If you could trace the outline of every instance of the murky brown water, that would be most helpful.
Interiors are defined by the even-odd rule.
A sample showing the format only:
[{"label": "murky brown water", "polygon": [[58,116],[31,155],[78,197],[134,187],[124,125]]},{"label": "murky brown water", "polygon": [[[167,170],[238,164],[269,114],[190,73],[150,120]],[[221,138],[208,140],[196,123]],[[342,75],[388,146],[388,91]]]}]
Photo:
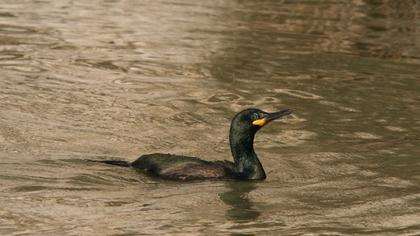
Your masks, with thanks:
[{"label": "murky brown water", "polygon": [[[385,235],[419,235],[420,229],[420,6],[419,1],[365,0],[343,1],[283,1],[279,0],[231,1],[164,0],[125,1],[99,0],[90,1],[52,0],[26,1],[2,0],[0,6],[0,235],[7,235],[301,235],[349,235],[362,234]],[[268,110],[290,108],[295,111],[293,116],[271,125],[258,133],[255,146],[269,178],[263,182],[211,182],[182,183],[161,181],[143,176],[130,169],[87,163],[83,159],[116,159],[133,160],[142,153],[165,152],[198,156],[210,160],[230,159],[227,136],[229,122],[234,113],[246,107],[256,107]]]}]

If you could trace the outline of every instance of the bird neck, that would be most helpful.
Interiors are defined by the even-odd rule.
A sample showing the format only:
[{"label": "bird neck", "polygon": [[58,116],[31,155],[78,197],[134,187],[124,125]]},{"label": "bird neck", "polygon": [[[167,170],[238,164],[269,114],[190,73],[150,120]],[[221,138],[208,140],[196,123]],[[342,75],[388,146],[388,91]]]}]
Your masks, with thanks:
[{"label": "bird neck", "polygon": [[247,133],[235,132],[235,130],[231,130],[229,137],[230,144],[231,150],[235,165],[235,170],[240,179],[253,179],[257,180],[266,178],[266,175],[262,166],[253,148],[253,144],[255,133]]}]

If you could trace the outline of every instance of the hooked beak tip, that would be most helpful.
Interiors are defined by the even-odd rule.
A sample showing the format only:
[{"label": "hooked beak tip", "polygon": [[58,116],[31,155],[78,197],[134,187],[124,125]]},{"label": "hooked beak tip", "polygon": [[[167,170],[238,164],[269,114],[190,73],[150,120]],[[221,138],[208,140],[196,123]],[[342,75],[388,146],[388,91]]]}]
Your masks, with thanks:
[{"label": "hooked beak tip", "polygon": [[267,122],[280,118],[284,116],[292,114],[292,111],[290,109],[286,109],[284,110],[280,110],[282,111],[272,113],[268,113],[268,117],[266,118]]}]

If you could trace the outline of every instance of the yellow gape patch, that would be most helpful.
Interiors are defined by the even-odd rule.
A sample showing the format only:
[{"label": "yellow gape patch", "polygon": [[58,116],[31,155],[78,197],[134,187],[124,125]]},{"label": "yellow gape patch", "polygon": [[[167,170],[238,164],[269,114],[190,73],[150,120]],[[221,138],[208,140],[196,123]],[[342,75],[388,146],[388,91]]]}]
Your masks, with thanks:
[{"label": "yellow gape patch", "polygon": [[264,126],[266,124],[266,120],[264,119],[259,119],[252,122],[253,125],[261,126]]}]

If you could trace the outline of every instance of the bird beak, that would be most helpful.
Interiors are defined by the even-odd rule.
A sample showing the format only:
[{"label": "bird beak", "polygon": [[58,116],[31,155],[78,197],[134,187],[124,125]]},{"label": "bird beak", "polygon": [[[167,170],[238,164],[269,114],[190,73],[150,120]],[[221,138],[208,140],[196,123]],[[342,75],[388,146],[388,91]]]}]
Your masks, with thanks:
[{"label": "bird beak", "polygon": [[268,113],[266,118],[265,118],[267,122],[270,122],[271,121],[287,115],[290,115],[292,113],[290,109],[286,109],[278,112],[271,113]]},{"label": "bird beak", "polygon": [[281,111],[272,113],[266,113],[266,116],[263,118],[256,120],[251,123],[254,125],[261,126],[261,127],[270,122],[274,120],[290,114],[292,113],[290,109],[286,109]]}]

